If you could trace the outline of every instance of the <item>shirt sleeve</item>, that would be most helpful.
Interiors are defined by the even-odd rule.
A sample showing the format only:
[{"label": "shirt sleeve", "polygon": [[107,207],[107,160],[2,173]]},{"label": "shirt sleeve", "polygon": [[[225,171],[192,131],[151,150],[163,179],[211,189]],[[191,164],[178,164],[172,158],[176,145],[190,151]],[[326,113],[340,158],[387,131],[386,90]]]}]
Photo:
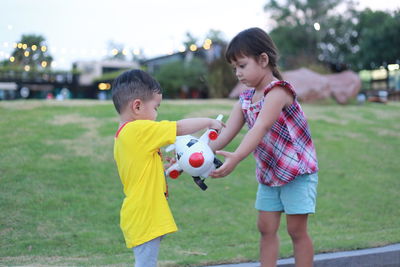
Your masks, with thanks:
[{"label": "shirt sleeve", "polygon": [[156,149],[174,143],[176,139],[176,121],[162,121],[158,122],[154,121],[140,121],[141,137],[141,142],[146,144],[151,150]]},{"label": "shirt sleeve", "polygon": [[275,87],[282,87],[286,89],[293,95],[294,99],[298,98],[297,97],[296,92],[293,87],[289,82],[285,81],[277,81],[270,83],[264,92],[264,96],[271,91]]}]

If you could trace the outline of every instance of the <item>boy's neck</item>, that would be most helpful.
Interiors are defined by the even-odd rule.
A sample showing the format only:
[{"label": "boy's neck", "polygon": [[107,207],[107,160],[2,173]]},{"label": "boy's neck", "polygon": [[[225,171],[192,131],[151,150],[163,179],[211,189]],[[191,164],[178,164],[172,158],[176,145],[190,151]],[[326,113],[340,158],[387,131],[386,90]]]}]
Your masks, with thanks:
[{"label": "boy's neck", "polygon": [[131,117],[129,114],[121,114],[120,117],[120,121],[119,126],[121,126],[128,122],[130,122],[135,121],[135,117],[134,119],[132,115]]}]

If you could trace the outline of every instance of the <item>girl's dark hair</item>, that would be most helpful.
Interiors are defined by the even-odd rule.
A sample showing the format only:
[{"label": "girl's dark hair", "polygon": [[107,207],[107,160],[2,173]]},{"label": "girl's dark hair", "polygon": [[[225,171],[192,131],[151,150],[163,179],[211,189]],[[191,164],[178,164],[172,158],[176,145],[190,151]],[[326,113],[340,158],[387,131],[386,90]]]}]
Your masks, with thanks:
[{"label": "girl's dark hair", "polygon": [[237,58],[243,56],[252,57],[258,59],[262,53],[266,53],[270,59],[268,64],[270,67],[274,76],[282,81],[282,76],[278,69],[277,64],[278,58],[279,58],[277,49],[273,41],[267,33],[263,30],[259,28],[255,27],[256,28],[250,28],[243,31],[238,34],[232,39],[227,48],[225,56],[227,61],[230,63],[233,61],[237,61]]},{"label": "girl's dark hair", "polygon": [[152,98],[154,93],[162,94],[162,89],[159,83],[153,78],[148,74],[142,70],[134,69],[135,70],[130,70],[123,73],[114,80],[112,87],[112,97],[114,105],[119,115],[123,109],[127,106],[129,102],[136,99],[140,99],[146,101]]}]

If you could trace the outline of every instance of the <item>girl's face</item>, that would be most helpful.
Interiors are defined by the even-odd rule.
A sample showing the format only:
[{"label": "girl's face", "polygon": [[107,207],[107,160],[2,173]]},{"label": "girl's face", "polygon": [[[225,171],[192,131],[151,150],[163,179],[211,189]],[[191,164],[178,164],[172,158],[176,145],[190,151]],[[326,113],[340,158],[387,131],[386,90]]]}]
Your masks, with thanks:
[{"label": "girl's face", "polygon": [[252,88],[256,88],[260,86],[263,86],[263,82],[266,76],[268,68],[267,65],[268,61],[264,62],[262,58],[258,61],[252,57],[242,56],[238,57],[236,61],[232,61],[232,65],[236,75],[239,81],[245,85]]}]

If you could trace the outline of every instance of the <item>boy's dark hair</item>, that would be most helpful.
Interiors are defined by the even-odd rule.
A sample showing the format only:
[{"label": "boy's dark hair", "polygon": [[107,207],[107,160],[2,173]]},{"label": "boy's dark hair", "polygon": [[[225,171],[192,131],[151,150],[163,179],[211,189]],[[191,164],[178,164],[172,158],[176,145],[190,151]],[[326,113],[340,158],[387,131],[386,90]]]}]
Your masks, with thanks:
[{"label": "boy's dark hair", "polygon": [[281,80],[282,80],[282,76],[278,69],[277,65],[278,57],[278,51],[273,41],[267,33],[263,30],[259,28],[255,27],[244,30],[236,35],[231,41],[228,46],[225,55],[226,60],[230,63],[233,61],[237,61],[237,58],[243,56],[252,57],[256,59],[263,53],[267,54],[269,58],[269,65],[272,71],[274,76]]},{"label": "boy's dark hair", "polygon": [[127,105],[131,101],[138,99],[145,101],[151,99],[154,93],[162,94],[162,89],[159,83],[153,78],[148,74],[142,70],[134,69],[135,70],[130,70],[123,73],[114,80],[112,87],[112,97],[114,105],[119,115]]}]

